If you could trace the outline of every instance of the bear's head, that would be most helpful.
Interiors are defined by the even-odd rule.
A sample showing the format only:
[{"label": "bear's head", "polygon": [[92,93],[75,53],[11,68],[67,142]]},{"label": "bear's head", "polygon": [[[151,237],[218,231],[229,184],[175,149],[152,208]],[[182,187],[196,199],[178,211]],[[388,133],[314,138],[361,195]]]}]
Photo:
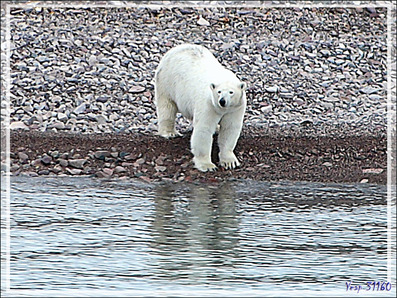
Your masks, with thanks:
[{"label": "bear's head", "polygon": [[233,82],[225,82],[217,84],[211,83],[210,86],[213,96],[213,103],[215,107],[222,109],[234,108],[242,106],[245,102],[245,96],[246,82],[238,82],[237,84]]}]

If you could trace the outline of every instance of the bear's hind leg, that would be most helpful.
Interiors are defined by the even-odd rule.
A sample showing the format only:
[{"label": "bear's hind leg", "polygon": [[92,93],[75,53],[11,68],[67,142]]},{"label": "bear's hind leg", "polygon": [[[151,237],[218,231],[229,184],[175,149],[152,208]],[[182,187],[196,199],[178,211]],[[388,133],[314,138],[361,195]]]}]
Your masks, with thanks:
[{"label": "bear's hind leg", "polygon": [[171,138],[181,136],[175,129],[175,122],[176,114],[178,111],[176,104],[167,98],[158,96],[156,99],[156,108],[158,120],[158,135],[167,138]]}]

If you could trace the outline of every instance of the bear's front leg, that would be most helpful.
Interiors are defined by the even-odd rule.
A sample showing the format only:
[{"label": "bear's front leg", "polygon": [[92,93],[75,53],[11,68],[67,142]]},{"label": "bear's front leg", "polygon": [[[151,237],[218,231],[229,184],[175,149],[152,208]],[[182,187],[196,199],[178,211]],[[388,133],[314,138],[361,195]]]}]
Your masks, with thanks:
[{"label": "bear's front leg", "polygon": [[193,160],[195,168],[203,172],[210,171],[214,171],[217,169],[216,165],[212,163],[211,158],[211,151],[212,147],[213,135],[215,131],[217,121],[213,119],[213,125],[205,121],[198,122],[194,121],[192,137],[191,138],[191,149],[194,156]]},{"label": "bear's front leg", "polygon": [[221,121],[220,125],[220,129],[218,137],[218,145],[220,150],[219,155],[220,165],[227,169],[232,169],[241,165],[237,158],[233,152],[239,138],[242,126],[244,110],[232,113],[224,115]]}]

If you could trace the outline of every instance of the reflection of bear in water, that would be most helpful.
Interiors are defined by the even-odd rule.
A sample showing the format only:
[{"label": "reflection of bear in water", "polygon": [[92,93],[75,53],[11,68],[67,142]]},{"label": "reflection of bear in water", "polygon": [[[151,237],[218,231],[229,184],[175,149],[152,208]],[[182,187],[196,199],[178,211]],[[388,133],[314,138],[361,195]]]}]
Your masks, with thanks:
[{"label": "reflection of bear in water", "polygon": [[[169,184],[156,186],[153,220],[150,227],[152,241],[150,245],[154,259],[158,259],[158,266],[163,268],[168,272],[170,278],[182,278],[186,274],[195,274],[194,268],[212,268],[217,265],[222,265],[226,268],[232,265],[234,259],[239,259],[238,249],[240,217],[236,209],[236,202],[237,196],[233,187],[228,183],[214,186],[190,185],[181,192],[180,184],[175,185]],[[213,269],[209,269],[211,274],[215,274]]]},{"label": "reflection of bear in water", "polygon": [[158,134],[167,138],[179,135],[175,130],[175,121],[176,113],[180,112],[185,117],[193,121],[193,133],[191,139],[191,149],[193,154],[195,167],[201,171],[215,170],[216,166],[211,161],[212,137],[216,130],[218,124],[220,124],[218,140],[220,165],[228,169],[234,168],[240,164],[233,152],[241,131],[246,104],[246,98],[245,94],[246,84],[242,82],[230,71],[224,68],[217,60],[210,51],[201,46],[185,44],[176,47],[167,52],[160,62],[155,75],[155,93],[158,122]]}]

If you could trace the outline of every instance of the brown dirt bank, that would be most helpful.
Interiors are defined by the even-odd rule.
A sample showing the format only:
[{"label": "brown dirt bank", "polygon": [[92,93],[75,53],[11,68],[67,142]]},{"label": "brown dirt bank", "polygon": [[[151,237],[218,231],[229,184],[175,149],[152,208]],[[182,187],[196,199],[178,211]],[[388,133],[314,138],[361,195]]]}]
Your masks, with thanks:
[{"label": "brown dirt bank", "polygon": [[[383,136],[284,136],[275,136],[258,133],[242,133],[234,153],[243,161],[240,168],[233,170],[220,169],[216,172],[202,173],[193,168],[189,147],[190,133],[176,139],[166,140],[158,136],[142,134],[72,134],[47,132],[11,131],[11,171],[15,176],[25,172],[31,175],[90,175],[98,177],[138,177],[146,181],[172,180],[177,181],[217,181],[233,178],[243,178],[266,181],[277,181],[281,180],[350,183],[364,182],[380,184],[387,184],[387,139]],[[213,147],[213,159],[217,162],[217,146]]]}]

